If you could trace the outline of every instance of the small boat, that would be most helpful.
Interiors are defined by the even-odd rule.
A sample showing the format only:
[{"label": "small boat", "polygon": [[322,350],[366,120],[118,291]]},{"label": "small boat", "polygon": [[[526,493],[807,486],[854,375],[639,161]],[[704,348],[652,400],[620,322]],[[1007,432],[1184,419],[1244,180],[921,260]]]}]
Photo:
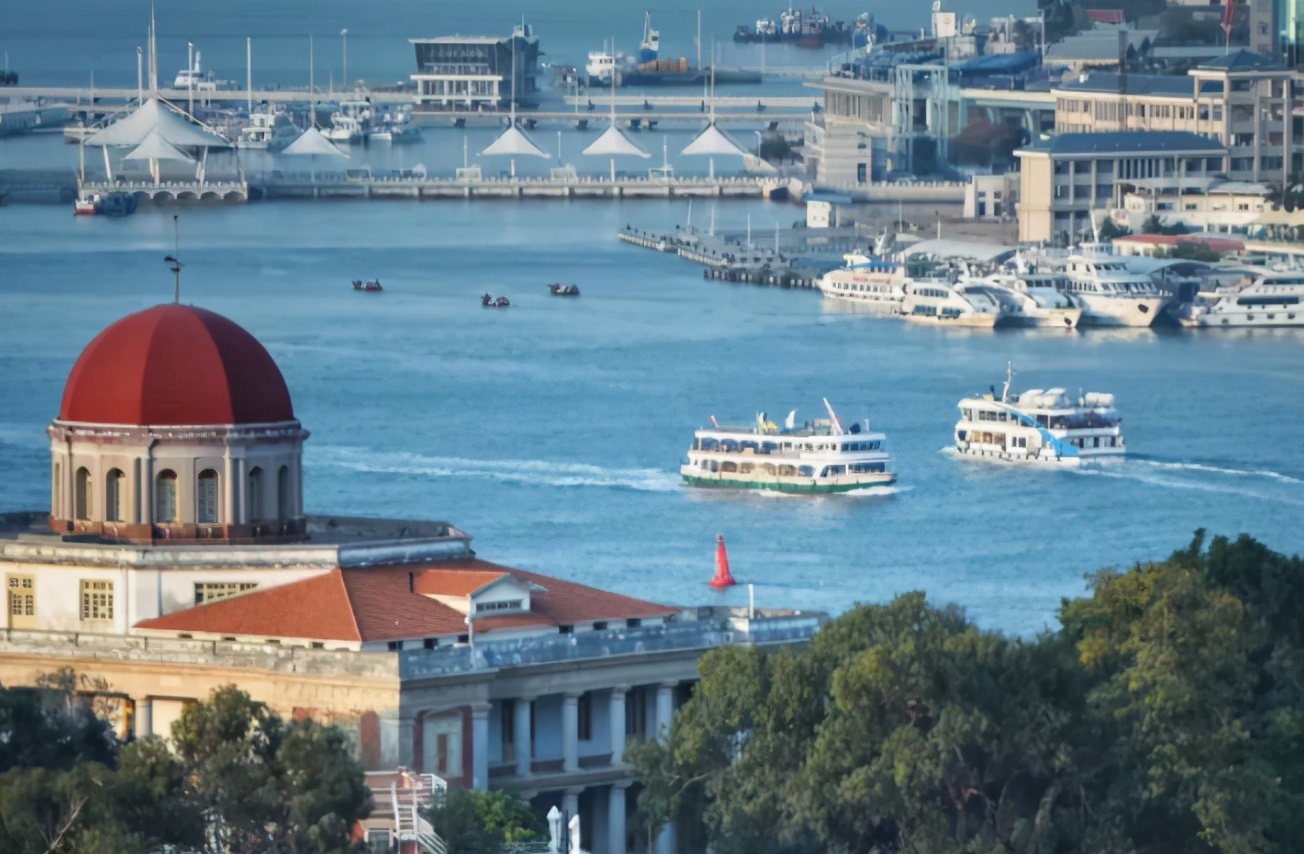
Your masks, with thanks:
[{"label": "small boat", "polygon": [[999,397],[993,387],[986,393],[962,399],[958,405],[962,416],[955,427],[955,446],[958,453],[968,456],[1004,461],[1043,463],[1053,465],[1075,465],[1095,459],[1123,456],[1126,452],[1121,416],[1114,409],[1114,395],[1092,392],[1072,400],[1062,388],[1028,390],[1016,395],[1011,394],[1012,367],[1007,365],[1007,376]]},{"label": "small boat", "polygon": [[555,296],[573,297],[577,297],[581,294],[578,286],[571,284],[565,284],[555,283],[547,285],[551,294]]},{"label": "small boat", "polygon": [[1198,293],[1196,302],[1179,318],[1183,325],[1201,327],[1304,327],[1304,275],[1297,271],[1278,271],[1260,268],[1244,268],[1242,280],[1233,284]]},{"label": "small boat", "polygon": [[789,493],[836,493],[892,484],[896,480],[885,445],[885,434],[870,431],[868,421],[855,422],[845,427],[827,400],[823,401],[830,417],[796,425],[796,410],[789,414],[782,427],[770,421],[765,413],[759,413],[753,426],[723,426],[711,418],[711,427],[697,430],[681,474],[686,484],[694,486],[770,490]]},{"label": "small boat", "polygon": [[101,194],[97,193],[80,195],[74,202],[74,215],[100,215],[120,217],[128,215],[135,212],[138,204],[135,196],[126,192],[111,192]]},{"label": "small boat", "polygon": [[369,281],[357,280],[352,281],[354,291],[375,292],[379,292],[384,290],[378,279]]},{"label": "small boat", "polygon": [[901,306],[901,313],[905,320],[912,323],[980,328],[993,328],[1003,316],[1002,308],[997,301],[985,293],[963,292],[947,281],[930,279],[912,280],[906,287],[906,294]]},{"label": "small boat", "polygon": [[483,307],[494,308],[503,308],[510,307],[511,304],[508,298],[504,296],[500,296],[495,299],[488,294],[484,294],[481,298]]},{"label": "small boat", "polygon": [[902,264],[852,253],[843,256],[846,263],[844,267],[833,270],[820,277],[815,283],[823,296],[855,301],[876,313],[899,315],[906,296],[906,287],[910,281]]}]

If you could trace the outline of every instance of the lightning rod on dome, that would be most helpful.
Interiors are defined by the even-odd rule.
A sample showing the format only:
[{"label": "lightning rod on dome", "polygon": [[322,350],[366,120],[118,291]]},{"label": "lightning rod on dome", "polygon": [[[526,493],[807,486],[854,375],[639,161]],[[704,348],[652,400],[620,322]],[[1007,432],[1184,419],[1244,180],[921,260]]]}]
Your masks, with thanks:
[{"label": "lightning rod on dome", "polygon": [[164,261],[170,265],[169,269],[174,273],[174,304],[179,304],[179,280],[181,268],[184,266],[179,259],[179,216],[173,215],[174,227],[174,254],[165,257]]}]

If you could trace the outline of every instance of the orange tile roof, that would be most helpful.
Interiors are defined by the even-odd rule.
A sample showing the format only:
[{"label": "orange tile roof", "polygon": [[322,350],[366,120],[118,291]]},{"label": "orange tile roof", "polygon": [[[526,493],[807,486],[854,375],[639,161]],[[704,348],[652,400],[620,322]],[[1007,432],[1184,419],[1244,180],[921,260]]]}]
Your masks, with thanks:
[{"label": "orange tile roof", "polygon": [[486,616],[475,620],[476,632],[569,625],[585,622],[669,616],[677,609],[551,577],[473,559],[414,566],[333,569],[323,575],[203,605],[137,623],[138,628],[167,631],[269,638],[297,638],[373,642],[464,634],[468,632],[464,614],[424,594],[463,595],[445,591],[476,590],[506,574],[533,586],[530,613]]},{"label": "orange tile roof", "polygon": [[500,571],[483,571],[468,570],[455,573],[433,572],[422,572],[417,576],[416,591],[424,595],[469,596],[504,577],[508,577],[508,573]]},{"label": "orange tile roof", "polygon": [[321,640],[356,641],[363,639],[346,595],[341,570],[335,569],[321,575],[204,604],[137,623],[137,628],[271,638],[305,638]]}]

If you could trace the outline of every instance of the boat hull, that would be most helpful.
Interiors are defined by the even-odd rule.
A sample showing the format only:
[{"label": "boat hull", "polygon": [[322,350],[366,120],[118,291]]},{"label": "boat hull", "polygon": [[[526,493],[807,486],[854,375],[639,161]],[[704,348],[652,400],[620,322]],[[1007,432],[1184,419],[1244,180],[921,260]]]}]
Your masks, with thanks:
[{"label": "boat hull", "polygon": [[1304,327],[1304,308],[1293,305],[1289,307],[1283,306],[1262,306],[1252,312],[1240,311],[1215,311],[1197,315],[1191,321],[1183,321],[1183,325],[1205,328],[1297,328]]},{"label": "boat hull", "polygon": [[854,481],[843,480],[823,482],[810,478],[799,478],[783,479],[773,478],[757,479],[754,474],[730,477],[727,473],[713,473],[709,476],[702,476],[702,472],[694,470],[691,474],[686,471],[681,472],[685,485],[706,488],[772,491],[793,494],[828,494],[848,492],[893,484],[897,480],[894,473],[877,474],[870,478],[859,478]]},{"label": "boat hull", "polygon": [[902,312],[902,317],[908,322],[921,325],[947,327],[977,328],[988,329],[994,328],[1001,316],[994,313],[976,313],[950,317],[909,313]]},{"label": "boat hull", "polygon": [[1087,454],[1057,456],[1048,453],[1035,455],[1015,453],[1007,451],[967,447],[956,444],[955,448],[957,455],[974,459],[1015,464],[1050,467],[1074,467],[1087,463],[1110,459],[1120,459],[1126,456],[1126,449],[1099,451]]},{"label": "boat hull", "polygon": [[1167,302],[1166,298],[1158,297],[1129,300],[1104,299],[1077,294],[1084,307],[1080,323],[1081,326],[1143,328],[1152,326],[1160,315]]}]

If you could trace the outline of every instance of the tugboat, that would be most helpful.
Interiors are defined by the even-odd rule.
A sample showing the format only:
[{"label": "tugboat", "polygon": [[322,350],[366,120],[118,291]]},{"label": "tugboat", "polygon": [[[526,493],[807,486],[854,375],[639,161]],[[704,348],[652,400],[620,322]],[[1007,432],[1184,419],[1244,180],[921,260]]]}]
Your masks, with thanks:
[{"label": "tugboat", "polygon": [[578,286],[571,284],[565,284],[555,283],[548,285],[550,293],[555,296],[570,297],[577,297],[581,294]]},{"label": "tugboat", "polygon": [[500,296],[495,299],[490,294],[486,293],[481,298],[483,307],[490,308],[503,308],[510,307],[510,302],[506,296]]},{"label": "tugboat", "polygon": [[379,292],[384,290],[378,279],[369,281],[357,280],[352,281],[354,291],[373,292]]}]

